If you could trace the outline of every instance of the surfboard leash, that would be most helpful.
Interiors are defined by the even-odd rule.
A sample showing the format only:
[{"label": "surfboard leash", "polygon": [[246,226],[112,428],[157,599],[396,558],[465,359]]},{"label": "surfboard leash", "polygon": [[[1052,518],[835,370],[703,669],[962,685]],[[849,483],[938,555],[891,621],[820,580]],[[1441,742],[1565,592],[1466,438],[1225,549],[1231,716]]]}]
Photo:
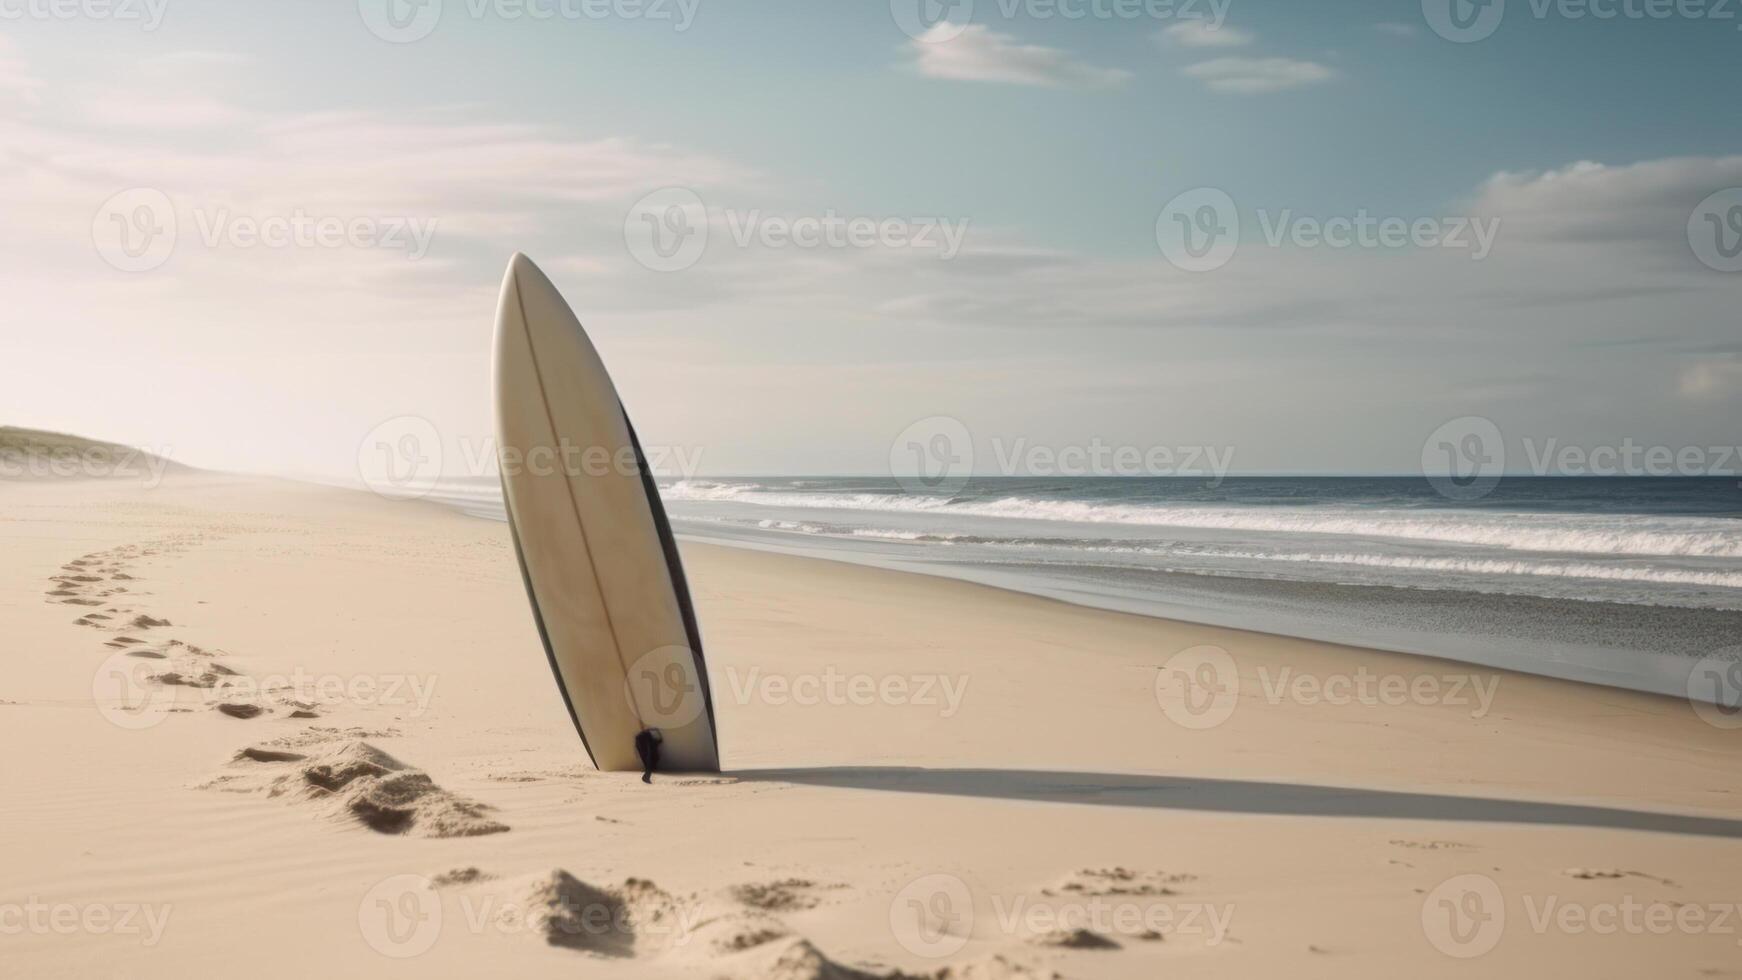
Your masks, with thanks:
[{"label": "surfboard leash", "polygon": [[664,737],[658,728],[648,728],[635,735],[634,746],[643,766],[642,782],[650,784],[652,773],[658,767],[661,743]]}]

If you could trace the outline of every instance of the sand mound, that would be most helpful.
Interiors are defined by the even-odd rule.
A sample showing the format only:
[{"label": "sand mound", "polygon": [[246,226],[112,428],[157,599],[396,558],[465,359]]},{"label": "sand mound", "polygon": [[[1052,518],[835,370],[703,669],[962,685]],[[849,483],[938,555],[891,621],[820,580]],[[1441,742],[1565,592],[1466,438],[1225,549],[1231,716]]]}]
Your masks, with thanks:
[{"label": "sand mound", "polygon": [[227,774],[207,784],[208,788],[263,792],[268,796],[317,805],[337,819],[355,822],[379,833],[443,838],[473,836],[504,832],[510,828],[488,816],[489,807],[442,789],[426,772],[401,762],[366,742],[348,741],[308,755],[265,747],[244,748],[230,764],[246,771]]},{"label": "sand mound", "polygon": [[1044,977],[1053,980],[1061,976],[1057,972],[1043,973],[1000,955],[995,954],[973,962],[945,967],[931,975],[937,980],[1040,980]]},{"label": "sand mound", "polygon": [[717,964],[731,971],[728,975],[746,980],[918,980],[910,975],[895,973],[882,974],[863,971],[832,960],[805,939],[790,937],[779,941],[762,944],[734,958],[728,968],[722,961]]},{"label": "sand mound", "polygon": [[1079,928],[1054,930],[1034,936],[1030,941],[1036,945],[1054,948],[1081,950],[1116,950],[1122,948],[1118,942],[1091,930]]},{"label": "sand mound", "polygon": [[732,897],[744,905],[760,910],[773,912],[802,910],[816,907],[821,900],[817,892],[825,887],[806,879],[790,878],[771,882],[739,885],[731,889]]},{"label": "sand mound", "polygon": [[1121,867],[1107,869],[1085,869],[1069,877],[1056,888],[1059,893],[1095,897],[1119,896],[1138,897],[1162,897],[1176,894],[1173,886],[1193,881],[1197,877],[1191,874],[1135,871]]},{"label": "sand mound", "polygon": [[684,923],[675,900],[649,880],[628,877],[620,887],[600,887],[580,880],[565,870],[557,869],[531,880],[525,887],[521,904],[504,908],[502,916],[524,916],[525,925],[550,945],[618,959],[654,954],[685,941]]}]

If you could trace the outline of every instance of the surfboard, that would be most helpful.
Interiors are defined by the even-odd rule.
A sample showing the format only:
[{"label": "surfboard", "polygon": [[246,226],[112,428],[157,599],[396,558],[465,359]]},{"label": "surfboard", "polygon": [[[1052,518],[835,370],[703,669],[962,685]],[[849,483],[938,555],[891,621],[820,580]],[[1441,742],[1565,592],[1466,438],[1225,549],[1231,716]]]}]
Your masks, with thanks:
[{"label": "surfboard", "polygon": [[[602,361],[580,322],[554,285],[529,258],[515,254],[502,283],[494,340],[494,378],[499,460],[509,525],[538,632],[577,733],[596,767],[605,771],[719,771],[713,708],[696,618],[672,533],[638,439]],[[648,767],[642,751],[651,740],[658,745],[658,766]]]}]

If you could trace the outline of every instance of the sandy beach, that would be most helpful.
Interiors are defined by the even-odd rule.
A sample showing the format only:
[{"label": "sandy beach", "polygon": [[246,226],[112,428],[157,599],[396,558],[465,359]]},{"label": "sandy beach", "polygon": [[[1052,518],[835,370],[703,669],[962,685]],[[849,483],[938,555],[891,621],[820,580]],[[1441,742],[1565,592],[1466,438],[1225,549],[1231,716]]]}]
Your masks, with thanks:
[{"label": "sandy beach", "polygon": [[[1738,733],[1706,723],[1686,702],[1406,656],[1095,611],[974,585],[864,567],[693,544],[684,547],[706,639],[726,773],[703,777],[595,773],[582,753],[537,641],[505,527],[427,504],[255,478],[170,474],[161,483],[19,479],[2,485],[7,664],[0,687],[0,813],[0,950],[17,975],[164,977],[225,973],[335,977],[523,975],[822,977],[1472,976],[1476,975],[1719,976],[1742,974],[1742,800],[1735,791]],[[1190,679],[1231,663],[1238,680],[1199,689]]]}]

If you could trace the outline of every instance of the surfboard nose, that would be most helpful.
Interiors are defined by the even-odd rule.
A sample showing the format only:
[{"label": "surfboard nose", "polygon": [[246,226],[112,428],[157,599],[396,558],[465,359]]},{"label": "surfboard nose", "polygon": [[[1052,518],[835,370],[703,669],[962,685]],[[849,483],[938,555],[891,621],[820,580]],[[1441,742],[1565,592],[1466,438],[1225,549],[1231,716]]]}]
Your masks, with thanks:
[{"label": "surfboard nose", "polygon": [[511,257],[504,275],[503,290],[505,294],[513,293],[520,294],[528,286],[555,291],[554,285],[531,258],[524,253],[516,251]]}]

